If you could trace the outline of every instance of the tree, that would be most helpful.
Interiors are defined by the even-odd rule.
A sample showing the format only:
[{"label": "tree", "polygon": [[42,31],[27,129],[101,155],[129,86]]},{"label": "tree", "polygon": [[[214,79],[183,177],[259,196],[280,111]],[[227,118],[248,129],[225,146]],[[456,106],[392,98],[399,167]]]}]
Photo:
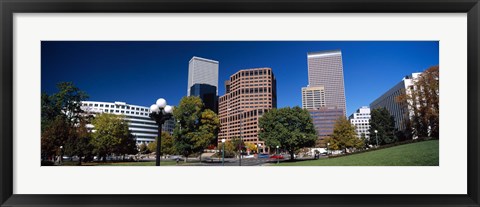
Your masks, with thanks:
[{"label": "tree", "polygon": [[312,120],[308,111],[299,107],[287,107],[279,109],[272,109],[265,113],[259,120],[259,139],[265,142],[267,146],[275,148],[277,145],[290,152],[290,159],[294,159],[295,152],[301,148],[314,146],[317,139],[317,135]]},{"label": "tree", "polygon": [[106,156],[115,153],[124,154],[128,149],[124,145],[130,142],[129,139],[134,139],[129,130],[128,125],[123,116],[112,114],[99,114],[93,119],[92,123],[95,127],[95,131],[92,135],[92,142],[95,148],[95,152],[106,161]]},{"label": "tree", "polygon": [[[177,154],[177,152],[174,143],[174,138],[167,132],[162,132],[161,139],[161,154],[164,155],[170,155]],[[152,152],[155,152],[157,144],[156,138],[155,141],[148,144],[147,148]]]},{"label": "tree", "polygon": [[[421,137],[430,137],[439,138],[439,66],[434,66],[427,69],[415,79],[413,85],[408,90],[404,90],[403,93],[396,98],[397,102],[405,104],[412,110],[406,110],[408,114],[404,115],[410,120],[404,124],[406,129],[414,129],[412,133],[416,136]],[[404,134],[409,135],[408,131]]]},{"label": "tree", "polygon": [[139,152],[145,154],[149,153],[151,152],[145,143],[143,143],[139,145]]},{"label": "tree", "polygon": [[81,120],[81,121],[77,127],[71,129],[70,131],[70,135],[65,145],[65,153],[71,157],[76,156],[80,157],[79,158],[78,165],[81,165],[83,157],[86,157],[87,161],[93,157],[92,152],[93,154],[93,146],[91,142],[91,134],[88,130],[86,126],[86,122],[85,120]]},{"label": "tree", "polygon": [[183,97],[173,113],[174,117],[177,122],[174,130],[175,146],[177,152],[183,155],[187,158],[190,154],[201,152],[211,144],[214,143],[218,133],[219,121],[217,114],[208,109],[204,110],[204,105],[199,97],[193,96]]},{"label": "tree", "polygon": [[68,122],[72,125],[78,124],[81,120],[83,111],[81,108],[81,102],[87,99],[88,95],[83,91],[78,88],[71,82],[61,82],[57,84],[59,92],[52,95],[51,98],[55,107],[55,111],[61,111],[66,117]]},{"label": "tree", "polygon": [[[238,149],[236,145],[230,140],[229,140],[224,143],[219,143],[219,148],[220,152],[219,156],[222,156],[221,151],[224,149],[225,149],[225,152],[224,156],[227,157],[234,157]],[[223,149],[223,145],[225,145],[225,148],[224,147]]]},{"label": "tree", "polygon": [[250,150],[250,152],[251,152],[255,151],[256,153],[257,149],[257,145],[253,143],[249,142],[245,144],[246,149]]},{"label": "tree", "polygon": [[81,122],[86,120],[81,109],[81,102],[87,99],[88,95],[75,86],[70,82],[61,82],[57,84],[58,92],[51,95],[44,93],[41,96],[41,142],[42,158],[45,159],[54,155],[60,146],[64,146],[65,152],[71,155],[82,155],[89,149],[87,144],[89,137],[88,132],[85,127],[86,123]]},{"label": "tree", "polygon": [[[378,144],[381,145],[392,143],[397,141],[395,134],[395,123],[394,118],[390,114],[386,108],[379,108],[371,110],[371,114],[370,127],[369,131],[370,135],[369,144],[373,145],[377,145],[377,137],[378,139]],[[377,133],[374,131],[377,130]]]},{"label": "tree", "polygon": [[230,140],[231,142],[231,143],[234,148],[234,153],[235,155],[239,155],[240,154],[240,150],[241,152],[245,146],[244,140],[239,137],[234,137]]},{"label": "tree", "polygon": [[329,140],[329,142],[334,148],[335,149],[339,149],[344,150],[345,153],[347,153],[347,149],[350,148],[362,148],[364,144],[363,144],[362,140],[358,138],[356,133],[355,128],[344,116],[340,116],[342,117],[338,118],[334,126],[333,134]]},{"label": "tree", "polygon": [[58,151],[60,147],[65,145],[71,134],[71,130],[69,125],[66,121],[63,116],[57,116],[44,130],[41,135],[41,148],[42,158],[45,160],[50,158],[53,159],[53,156],[58,155]]}]

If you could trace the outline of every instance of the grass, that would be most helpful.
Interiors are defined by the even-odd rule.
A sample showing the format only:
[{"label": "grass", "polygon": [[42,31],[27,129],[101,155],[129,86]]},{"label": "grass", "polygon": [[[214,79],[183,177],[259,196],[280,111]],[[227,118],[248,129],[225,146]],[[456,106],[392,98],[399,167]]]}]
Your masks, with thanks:
[{"label": "grass", "polygon": [[[93,162],[83,163],[82,161],[82,166],[155,166],[155,161],[150,161],[130,162],[123,162],[120,161],[116,162]],[[174,166],[176,165],[176,161],[167,160],[169,161],[162,160],[160,164],[162,166]],[[76,166],[78,162],[70,162],[68,161],[63,163],[64,166]],[[182,160],[181,162],[180,160],[179,165],[183,165],[185,164]],[[192,162],[187,162],[187,164],[188,164]]]},{"label": "grass", "polygon": [[277,164],[281,166],[439,166],[439,140],[431,140],[429,141],[425,141],[402,145],[389,148],[345,156],[336,158],[332,158],[315,160],[290,162],[286,162]]}]

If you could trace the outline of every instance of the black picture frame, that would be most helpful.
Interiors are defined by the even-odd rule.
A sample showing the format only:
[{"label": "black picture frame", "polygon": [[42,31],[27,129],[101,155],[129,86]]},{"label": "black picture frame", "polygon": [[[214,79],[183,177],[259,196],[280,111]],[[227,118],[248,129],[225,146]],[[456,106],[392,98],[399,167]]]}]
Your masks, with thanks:
[{"label": "black picture frame", "polygon": [[[269,0],[190,0],[87,0],[83,1],[53,0],[0,0],[1,20],[1,40],[0,61],[1,65],[0,96],[1,133],[0,148],[1,157],[0,162],[1,173],[0,180],[0,200],[1,206],[250,206],[381,206],[385,205],[400,206],[479,206],[479,152],[480,146],[478,141],[480,128],[478,123],[479,113],[478,106],[479,94],[479,47],[479,29],[480,9],[479,0],[382,0]],[[18,13],[116,13],[116,12],[139,13],[152,13],[156,12],[175,13],[201,13],[205,12],[220,13],[230,12],[237,13],[263,12],[268,13],[315,13],[319,12],[338,13],[467,13],[468,23],[468,170],[468,178],[467,194],[463,195],[271,195],[146,195],[27,195],[13,194],[13,108],[13,38],[13,14]]]}]

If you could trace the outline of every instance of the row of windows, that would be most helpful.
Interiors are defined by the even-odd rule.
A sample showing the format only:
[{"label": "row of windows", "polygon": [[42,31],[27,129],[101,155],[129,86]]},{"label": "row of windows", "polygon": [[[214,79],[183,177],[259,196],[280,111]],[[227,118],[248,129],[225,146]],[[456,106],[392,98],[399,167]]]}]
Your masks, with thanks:
[{"label": "row of windows", "polygon": [[241,77],[248,76],[268,75],[271,75],[271,70],[263,69],[259,69],[261,70],[251,70],[238,72],[238,73],[234,75],[229,79],[232,81],[237,79]]},{"label": "row of windows", "polygon": [[106,109],[102,110],[107,113],[116,113],[129,114],[140,115],[144,116],[148,116],[148,113],[139,112],[137,111],[138,112],[131,111],[117,110],[109,109],[111,110]]},{"label": "row of windows", "polygon": [[148,112],[148,109],[144,108],[137,107],[133,107],[121,105],[109,104],[97,104],[87,103],[83,103],[83,106],[98,107],[114,108],[123,109],[128,109],[142,111]]}]

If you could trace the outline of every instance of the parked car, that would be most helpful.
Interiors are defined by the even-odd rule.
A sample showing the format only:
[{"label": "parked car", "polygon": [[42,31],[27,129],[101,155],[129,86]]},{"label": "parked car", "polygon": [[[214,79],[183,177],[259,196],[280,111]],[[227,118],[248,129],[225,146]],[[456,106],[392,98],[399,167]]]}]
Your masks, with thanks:
[{"label": "parked car", "polygon": [[175,160],[179,159],[177,160],[182,161],[183,161],[183,156],[179,155],[172,155],[168,156],[168,159]]},{"label": "parked car", "polygon": [[267,154],[260,154],[259,153],[258,158],[269,158],[269,155]]},{"label": "parked car", "polygon": [[279,154],[274,155],[270,156],[270,159],[276,159],[274,160],[279,159],[284,159],[284,156]]}]

